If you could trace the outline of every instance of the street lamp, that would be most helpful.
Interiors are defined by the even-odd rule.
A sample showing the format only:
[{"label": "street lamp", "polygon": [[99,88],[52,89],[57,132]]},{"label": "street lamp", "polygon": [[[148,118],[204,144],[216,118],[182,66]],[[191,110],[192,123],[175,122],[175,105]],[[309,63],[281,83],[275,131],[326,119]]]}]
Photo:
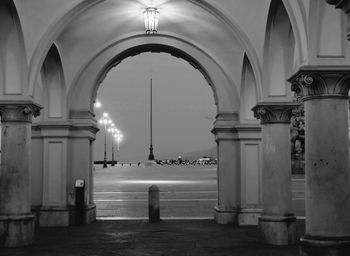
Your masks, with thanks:
[{"label": "street lamp", "polygon": [[153,34],[157,33],[159,18],[159,11],[154,7],[148,7],[144,12],[144,18],[146,33],[149,34]]},{"label": "street lamp", "polygon": [[114,137],[117,143],[117,156],[119,153],[119,147],[121,140],[122,142],[123,134],[120,134],[122,133],[117,129],[114,135]]},{"label": "street lamp", "polygon": [[104,159],[103,168],[107,168],[107,163],[106,142],[107,125],[110,125],[112,122],[113,121],[109,118],[108,113],[103,113],[103,115],[102,117],[99,121],[99,123],[104,125],[105,130],[105,134],[104,151]]},{"label": "street lamp", "polygon": [[94,103],[94,107],[99,108],[103,107],[102,106],[102,104],[97,98]]},{"label": "street lamp", "polygon": [[[109,131],[112,135],[113,138],[114,136],[115,134],[118,130],[115,126],[113,122],[108,130],[108,133]],[[112,155],[111,166],[114,166],[115,165],[114,156],[114,146],[113,139],[112,140]]]},{"label": "street lamp", "polygon": [[150,83],[150,142],[149,153],[148,160],[152,161],[156,160],[155,159],[153,151],[153,98],[152,93],[153,87],[152,82],[152,78],[151,76]]}]

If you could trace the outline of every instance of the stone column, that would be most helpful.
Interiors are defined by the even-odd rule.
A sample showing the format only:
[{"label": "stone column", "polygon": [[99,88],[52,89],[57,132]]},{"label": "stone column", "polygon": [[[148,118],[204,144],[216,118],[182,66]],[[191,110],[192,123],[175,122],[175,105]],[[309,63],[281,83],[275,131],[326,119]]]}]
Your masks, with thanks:
[{"label": "stone column", "polygon": [[262,190],[263,212],[259,220],[259,225],[265,242],[269,244],[284,245],[295,243],[296,237],[296,227],[295,225],[296,219],[292,211],[291,174],[290,139],[290,121],[292,110],[297,106],[293,103],[262,103],[255,106],[253,110],[256,117],[261,120],[262,130],[262,153],[263,157],[262,172]]},{"label": "stone column", "polygon": [[237,133],[233,127],[237,123],[238,115],[232,114],[219,114],[216,119],[212,133],[215,134],[215,138],[217,143],[217,154],[218,162],[217,166],[218,172],[217,180],[218,192],[218,199],[217,204],[214,209],[214,215],[215,219],[218,224],[230,224],[228,223],[238,224],[238,216],[240,209],[240,171],[239,160],[240,156],[239,151],[239,142],[237,139]]},{"label": "stone column", "polygon": [[306,233],[301,239],[301,255],[330,255],[334,256],[341,255],[350,255],[350,184],[348,134],[348,99],[350,71],[327,67],[303,67],[289,80],[292,84],[292,90],[301,96],[305,104],[305,139],[306,199]]},{"label": "stone column", "polygon": [[29,177],[30,155],[31,133],[31,124],[32,116],[39,115],[39,111],[40,107],[30,102],[25,102],[15,103],[11,102],[9,103],[0,103],[0,110],[2,126],[1,153],[0,188],[0,246],[11,247],[23,246],[32,243],[34,235],[34,216],[31,212],[30,184]]}]

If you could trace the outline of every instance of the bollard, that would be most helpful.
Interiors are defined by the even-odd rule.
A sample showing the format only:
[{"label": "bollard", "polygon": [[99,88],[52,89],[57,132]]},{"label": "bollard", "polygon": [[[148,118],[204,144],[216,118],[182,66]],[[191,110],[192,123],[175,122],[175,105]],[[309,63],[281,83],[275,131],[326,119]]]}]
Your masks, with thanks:
[{"label": "bollard", "polygon": [[84,209],[85,205],[85,181],[83,180],[76,180],[75,185],[75,224],[78,225],[84,225],[85,223],[85,213]]},{"label": "bollard", "polygon": [[155,223],[160,221],[160,204],[159,193],[159,189],[156,185],[152,185],[149,189],[148,193],[149,199],[149,223]]}]

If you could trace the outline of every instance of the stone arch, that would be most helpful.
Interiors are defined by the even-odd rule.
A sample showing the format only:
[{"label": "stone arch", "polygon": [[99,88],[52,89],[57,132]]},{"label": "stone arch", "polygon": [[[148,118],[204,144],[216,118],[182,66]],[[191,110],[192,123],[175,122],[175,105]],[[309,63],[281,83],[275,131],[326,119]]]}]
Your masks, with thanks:
[{"label": "stone arch", "polygon": [[[193,66],[201,71],[211,87],[217,104],[218,113],[225,114],[229,116],[237,116],[239,108],[239,96],[237,88],[235,84],[220,66],[217,61],[206,52],[200,49],[191,43],[173,36],[152,36],[143,35],[139,36],[132,36],[116,42],[112,45],[108,45],[100,51],[82,68],[73,81],[67,95],[68,99],[69,118],[74,129],[83,129],[82,126],[86,127],[85,134],[90,133],[93,129],[96,134],[96,121],[93,114],[93,104],[101,81],[107,72],[125,58],[144,52],[165,52],[181,58],[187,61]],[[69,160],[71,163],[71,177],[76,178],[84,177],[88,184],[89,198],[91,199],[93,194],[92,163],[93,159],[92,152],[94,135],[88,138],[82,133],[74,135],[72,129],[72,135],[77,137],[70,137],[70,153],[75,156],[73,160]],[[82,163],[84,166],[85,173],[82,173]],[[69,190],[69,194],[74,193]],[[73,181],[67,181],[68,184]],[[86,152],[81,149],[85,148]],[[94,203],[90,200],[91,205]]]},{"label": "stone arch", "polygon": [[107,47],[92,59],[81,71],[73,82],[68,95],[68,102],[70,110],[87,110],[92,111],[95,98],[100,81],[109,69],[116,65],[125,58],[144,52],[165,52],[181,58],[187,61],[193,66],[201,71],[204,76],[213,90],[215,101],[219,112],[231,113],[238,112],[239,106],[239,96],[235,84],[225,73],[218,63],[213,58],[203,51],[192,44],[178,38],[167,36],[147,37],[149,36],[140,36],[136,37],[131,37],[116,43],[114,45]]},{"label": "stone arch", "polygon": [[[102,0],[95,0],[93,1],[82,1],[67,12],[55,22],[51,24],[41,38],[34,51],[30,60],[29,85],[29,94],[33,95],[35,86],[38,79],[38,73],[44,59],[51,45],[67,27],[67,25],[86,11],[104,1]],[[237,23],[219,10],[213,5],[204,1],[192,0],[189,2],[202,8],[204,12],[210,13],[213,16],[227,28],[227,32],[232,35],[239,43],[239,44],[246,52],[251,62],[254,72],[257,77],[258,94],[260,99],[261,91],[262,71],[258,55],[255,49],[244,32]],[[131,33],[126,36],[140,36],[137,34]],[[66,88],[69,88],[68,83]]]},{"label": "stone arch", "polygon": [[240,98],[240,123],[257,123],[256,119],[253,114],[251,110],[256,104],[258,100],[257,88],[256,83],[256,78],[251,64],[247,55],[245,54],[243,58],[242,67],[241,87]]},{"label": "stone arch", "polygon": [[50,49],[44,61],[40,72],[41,76],[43,98],[42,100],[44,108],[43,113],[43,118],[48,121],[59,120],[65,119],[66,115],[66,99],[65,82],[62,64],[60,54],[56,45],[57,44],[53,44]]},{"label": "stone arch", "polygon": [[293,30],[286,8],[281,0],[272,0],[270,6],[266,29],[266,33],[264,49],[264,61],[263,65],[264,75],[263,79],[264,91],[264,100],[275,101],[284,101],[292,96],[287,80],[292,72],[295,65],[296,44]]},{"label": "stone arch", "polygon": [[11,97],[17,95],[25,95],[26,91],[28,69],[23,36],[21,25],[15,5],[12,0],[5,0],[0,2],[0,35],[1,33],[0,42],[0,77],[2,78],[0,81],[0,93],[6,97]]}]

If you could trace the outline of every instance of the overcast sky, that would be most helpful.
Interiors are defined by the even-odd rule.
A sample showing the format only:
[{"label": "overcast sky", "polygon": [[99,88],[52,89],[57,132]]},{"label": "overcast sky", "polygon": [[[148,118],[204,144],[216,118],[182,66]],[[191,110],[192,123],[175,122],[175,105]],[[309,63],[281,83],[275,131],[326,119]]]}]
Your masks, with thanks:
[{"label": "overcast sky", "polygon": [[[120,146],[119,159],[123,161],[136,156],[142,156],[147,160],[150,137],[149,127],[150,79],[151,74],[153,78],[153,142],[155,158],[160,154],[178,152],[189,152],[199,150],[208,149],[215,146],[214,137],[211,133],[216,110],[212,91],[201,73],[185,61],[164,53],[144,53],[134,57],[128,58],[111,70],[101,85],[98,92],[98,98],[102,103],[102,107],[95,110],[97,121],[101,118],[102,112],[107,112],[124,136],[123,141]],[[95,160],[103,160],[104,128],[99,125],[100,130],[95,143]],[[111,156],[111,136],[108,135],[108,160]]]}]

